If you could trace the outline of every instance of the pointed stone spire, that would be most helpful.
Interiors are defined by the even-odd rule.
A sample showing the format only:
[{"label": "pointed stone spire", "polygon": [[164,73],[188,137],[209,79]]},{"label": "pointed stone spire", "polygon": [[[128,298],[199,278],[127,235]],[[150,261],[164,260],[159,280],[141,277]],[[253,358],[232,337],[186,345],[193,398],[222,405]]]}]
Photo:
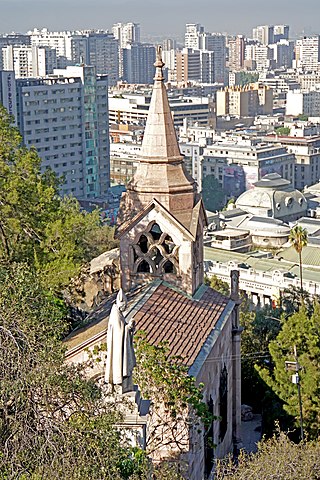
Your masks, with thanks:
[{"label": "pointed stone spire", "polygon": [[172,162],[182,161],[183,157],[181,155],[178,144],[172,116],[164,83],[163,68],[164,64],[161,57],[161,47],[158,45],[156,61],[154,65],[156,68],[153,91],[143,140],[141,156],[141,161],[156,162],[160,161],[169,163]]},{"label": "pointed stone spire", "polygon": [[145,205],[155,197],[173,214],[178,211],[191,210],[194,205],[194,197],[196,188],[194,179],[188,173],[184,164],[183,157],[180,152],[166,90],[164,83],[163,68],[164,64],[161,57],[161,47],[158,45],[155,65],[156,69],[153,91],[142,145],[142,149],[136,173],[128,188],[139,194],[141,203]]}]

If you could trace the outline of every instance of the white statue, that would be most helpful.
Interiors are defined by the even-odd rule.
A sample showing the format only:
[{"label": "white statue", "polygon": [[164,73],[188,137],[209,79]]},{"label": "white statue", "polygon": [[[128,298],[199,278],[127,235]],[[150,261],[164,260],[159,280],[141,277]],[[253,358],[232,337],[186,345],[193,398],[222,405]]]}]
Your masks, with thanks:
[{"label": "white statue", "polygon": [[112,308],[110,315],[107,336],[107,354],[105,378],[105,382],[112,386],[121,385],[123,392],[133,390],[132,377],[133,368],[136,366],[136,360],[133,345],[134,321],[132,318],[128,324],[122,312],[125,310],[127,303],[126,297],[121,288],[117,296],[116,301]]}]

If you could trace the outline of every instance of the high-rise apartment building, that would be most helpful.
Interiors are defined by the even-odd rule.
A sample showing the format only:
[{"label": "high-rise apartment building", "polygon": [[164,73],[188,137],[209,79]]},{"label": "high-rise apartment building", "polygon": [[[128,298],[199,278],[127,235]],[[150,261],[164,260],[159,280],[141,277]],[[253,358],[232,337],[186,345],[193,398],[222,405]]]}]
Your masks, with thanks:
[{"label": "high-rise apartment building", "polygon": [[320,55],[320,35],[314,35],[316,36],[304,37],[296,41],[295,56],[296,62],[296,66],[306,71],[314,71],[319,69]]},{"label": "high-rise apartment building", "polygon": [[[59,176],[63,176],[64,182],[61,188],[61,194],[72,194],[80,199],[104,198],[108,194],[109,182],[108,81],[107,76],[96,76],[95,68],[90,66],[78,66],[54,71],[54,75],[39,79],[16,79],[17,123],[22,135],[25,145],[29,147],[34,146],[42,159],[44,169],[48,167],[52,168]],[[8,82],[4,78],[4,87]]]},{"label": "high-rise apartment building", "polygon": [[290,41],[286,40],[280,40],[279,42],[269,45],[268,48],[272,51],[274,64],[274,68],[291,68],[294,57],[294,43]]},{"label": "high-rise apartment building", "polygon": [[218,33],[208,33],[204,32],[199,34],[199,48],[202,50],[208,50],[214,52],[214,83],[226,83],[226,38],[224,34]]},{"label": "high-rise apartment building", "polygon": [[185,39],[185,47],[187,48],[198,49],[200,48],[199,43],[199,34],[203,33],[204,32],[204,28],[202,25],[198,24],[186,24]]},{"label": "high-rise apartment building", "polygon": [[266,25],[262,26],[258,26],[253,29],[253,39],[256,40],[263,45],[266,45],[274,43],[274,26],[272,25]]},{"label": "high-rise apartment building", "polygon": [[249,64],[251,61],[251,68],[255,70],[261,71],[268,70],[272,65],[273,56],[273,52],[268,45],[264,45],[260,43],[256,43],[252,42],[252,43],[246,45],[245,50],[245,64]]},{"label": "high-rise apartment building", "polygon": [[42,77],[53,72],[53,69],[57,67],[57,59],[55,50],[48,47],[24,46],[15,46],[9,45],[9,46],[2,48],[3,70],[10,71],[15,71],[15,78],[32,77]]},{"label": "high-rise apartment building", "polygon": [[258,26],[253,29],[253,39],[264,45],[268,45],[270,44],[277,43],[281,40],[289,40],[289,26],[284,24],[280,25],[268,25]]},{"label": "high-rise apartment building", "polygon": [[237,36],[229,40],[229,71],[237,71],[242,70],[244,65],[245,45],[245,39],[243,35],[237,35]]},{"label": "high-rise apartment building", "polygon": [[68,31],[62,32],[50,32],[48,29],[44,28],[40,30],[35,28],[33,31],[29,31],[28,34],[30,37],[30,41],[31,45],[36,46],[49,47],[56,50],[58,67],[63,68],[67,66],[72,57],[71,54],[71,41],[72,33]]},{"label": "high-rise apartment building", "polygon": [[59,32],[51,32],[46,29],[39,30],[35,29],[30,32],[31,45],[40,46],[47,46],[56,50],[57,56],[57,64],[59,68],[64,68],[68,66],[80,63],[96,67],[97,74],[105,75],[109,74],[109,85],[115,85],[119,77],[119,63],[118,42],[112,34],[107,32],[90,30],[70,32],[71,31]]},{"label": "high-rise apartment building", "polygon": [[176,55],[176,77],[178,82],[196,81],[200,81],[201,77],[200,49],[184,48],[182,51],[178,51]]},{"label": "high-rise apartment building", "polygon": [[15,75],[13,71],[0,71],[0,104],[4,106],[8,112],[15,120],[16,125],[17,113],[16,90],[16,86]]},{"label": "high-rise apartment building", "polygon": [[224,89],[217,92],[216,97],[216,112],[218,116],[233,115],[241,117],[255,116],[259,114],[267,115],[268,114],[272,114],[273,110],[273,90],[266,86],[257,84],[253,84],[243,87],[238,86],[232,87],[227,87]]},{"label": "high-rise apartment building", "polygon": [[206,50],[194,50],[190,48],[184,48],[183,50],[176,53],[176,81],[181,82],[194,81],[204,83],[214,83],[215,73],[214,66],[215,68],[214,59],[214,52]]},{"label": "high-rise apartment building", "polygon": [[165,51],[175,50],[177,47],[177,41],[173,39],[167,39],[162,42],[162,50]]},{"label": "high-rise apartment building", "polygon": [[214,52],[214,67],[213,82],[218,83],[225,83],[226,79],[226,38],[223,34],[217,33],[209,33],[204,31],[204,27],[199,24],[186,24],[185,41],[185,48],[196,50],[205,50]]},{"label": "high-rise apartment building", "polygon": [[149,84],[153,83],[154,73],[154,64],[156,57],[156,50],[154,45],[139,43],[128,45],[126,48],[122,49],[123,59],[123,80],[129,83],[138,84]]},{"label": "high-rise apartment building", "polygon": [[118,40],[120,48],[124,48],[129,44],[136,43],[140,43],[140,24],[136,23],[128,22],[130,23],[118,23],[113,25],[112,30],[114,37]]},{"label": "high-rise apartment building", "polygon": [[123,60],[123,49],[130,45],[137,43],[140,43],[140,24],[136,23],[128,22],[130,23],[118,23],[113,25],[112,30],[113,35],[117,39],[118,43],[118,57],[119,61],[118,68],[118,74],[119,78],[123,78],[124,73]]},{"label": "high-rise apartment building", "polygon": [[274,28],[274,43],[277,43],[282,40],[289,40],[289,25],[275,25]]},{"label": "high-rise apartment building", "polygon": [[89,59],[88,64],[94,66],[96,69],[97,74],[103,75],[108,74],[109,81],[109,85],[114,85],[117,83],[119,76],[119,59],[118,52],[119,50],[118,41],[111,33],[95,32],[87,34],[88,44],[88,49]]}]

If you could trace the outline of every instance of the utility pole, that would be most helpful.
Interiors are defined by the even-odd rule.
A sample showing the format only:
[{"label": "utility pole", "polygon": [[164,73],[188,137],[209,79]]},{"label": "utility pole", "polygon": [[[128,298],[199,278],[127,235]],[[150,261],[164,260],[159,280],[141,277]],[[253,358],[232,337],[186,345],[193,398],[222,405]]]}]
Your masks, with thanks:
[{"label": "utility pole", "polygon": [[294,345],[294,354],[295,360],[294,362],[290,361],[285,362],[286,366],[286,370],[295,370],[295,372],[292,376],[292,383],[297,385],[298,397],[299,404],[300,424],[300,439],[303,443],[304,439],[303,420],[302,402],[301,395],[301,386],[300,381],[299,370],[301,370],[301,367],[298,360],[296,345]]}]

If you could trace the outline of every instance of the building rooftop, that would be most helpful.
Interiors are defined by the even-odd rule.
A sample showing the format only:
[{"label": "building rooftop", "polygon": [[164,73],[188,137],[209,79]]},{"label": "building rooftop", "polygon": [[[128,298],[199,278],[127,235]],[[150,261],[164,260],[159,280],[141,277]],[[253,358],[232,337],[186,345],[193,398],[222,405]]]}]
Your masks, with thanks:
[{"label": "building rooftop", "polygon": [[[208,338],[218,327],[218,321],[222,318],[228,303],[232,303],[229,298],[204,285],[200,286],[195,295],[191,297],[165,282],[157,281],[136,291],[134,295],[129,296],[129,300],[126,319],[134,318],[136,323],[136,330],[144,331],[148,342],[152,345],[167,342],[171,356],[180,356],[183,364],[187,366],[192,366],[196,360],[203,346],[204,339]],[[115,296],[111,296],[106,302],[102,304],[89,316],[87,325],[71,333],[65,342],[67,347],[67,357],[80,349],[86,348],[92,340],[106,342],[108,321],[112,305],[115,300]]]},{"label": "building rooftop", "polygon": [[286,186],[291,185],[291,182],[283,178],[277,173],[270,173],[261,178],[262,179],[254,183],[255,188],[256,187],[267,188],[273,188],[271,189],[280,188]]},{"label": "building rooftop", "polygon": [[[204,257],[205,261],[212,261],[227,264],[232,261],[237,264],[245,264],[259,272],[271,272],[276,270],[285,271],[299,278],[299,260],[298,255],[291,246],[292,249],[284,249],[279,252],[276,257],[270,258],[259,258],[252,252],[248,253],[230,252],[215,248],[209,247],[204,247]],[[319,282],[320,274],[320,251],[318,247],[312,247],[308,246],[303,249],[304,254],[306,255],[309,248],[313,248],[313,263],[307,268],[304,267],[303,272],[303,277],[305,281]],[[285,253],[289,250],[290,250],[290,253]]]},{"label": "building rooftop", "polygon": [[[307,244],[302,250],[302,260],[304,267],[316,267],[320,268],[320,251],[319,247],[312,246]],[[294,263],[298,263],[298,255],[296,251],[293,246],[292,246],[282,251],[276,256],[287,262]],[[304,279],[308,274],[308,270],[305,270],[304,275]],[[320,281],[320,273],[318,270],[318,276],[317,280]]]}]

